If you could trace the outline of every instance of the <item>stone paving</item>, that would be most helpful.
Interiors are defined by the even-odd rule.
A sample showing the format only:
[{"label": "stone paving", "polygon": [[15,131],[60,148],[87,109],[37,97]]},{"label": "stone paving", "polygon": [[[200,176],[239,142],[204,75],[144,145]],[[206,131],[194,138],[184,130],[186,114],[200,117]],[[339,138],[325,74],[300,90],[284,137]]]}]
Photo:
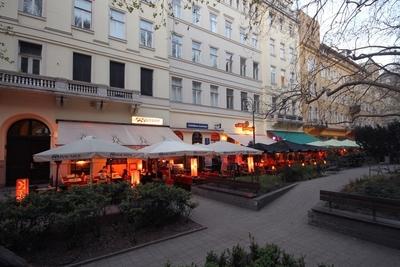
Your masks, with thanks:
[{"label": "stone paving", "polygon": [[275,243],[296,256],[305,255],[307,266],[316,266],[321,262],[333,264],[337,266],[391,266],[389,267],[400,266],[400,251],[323,229],[308,225],[307,220],[307,211],[319,201],[319,190],[323,189],[330,190],[338,189],[352,179],[368,173],[368,168],[359,168],[343,171],[334,175],[301,183],[296,187],[258,212],[244,209],[200,197],[194,197],[200,204],[193,214],[193,219],[203,225],[209,227],[206,230],[153,245],[91,263],[87,266],[131,266],[140,267],[163,266],[169,260],[172,264],[180,265],[193,263],[202,264],[208,251],[213,250],[219,252],[238,243],[246,246],[249,242],[249,233],[251,233],[259,243]]}]

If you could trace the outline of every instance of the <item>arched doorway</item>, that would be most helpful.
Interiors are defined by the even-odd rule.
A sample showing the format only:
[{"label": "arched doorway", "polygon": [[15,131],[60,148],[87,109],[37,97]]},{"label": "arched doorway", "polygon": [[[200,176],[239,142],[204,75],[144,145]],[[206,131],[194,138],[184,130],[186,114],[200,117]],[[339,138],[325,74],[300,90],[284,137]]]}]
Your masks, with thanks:
[{"label": "arched doorway", "polygon": [[199,132],[193,132],[192,137],[192,144],[198,144],[196,143],[202,144],[203,142],[202,134]]},{"label": "arched doorway", "polygon": [[32,155],[46,150],[50,149],[50,130],[45,124],[37,120],[31,119],[23,119],[12,124],[7,133],[6,160],[6,186],[14,186],[17,178],[30,178],[30,184],[48,183],[50,171],[49,162],[41,163],[33,162]]}]

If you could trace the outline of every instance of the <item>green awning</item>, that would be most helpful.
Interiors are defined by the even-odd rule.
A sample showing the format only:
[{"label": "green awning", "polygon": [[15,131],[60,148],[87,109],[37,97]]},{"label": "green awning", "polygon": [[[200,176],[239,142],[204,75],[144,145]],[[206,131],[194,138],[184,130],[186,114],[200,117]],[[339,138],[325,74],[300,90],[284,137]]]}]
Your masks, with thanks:
[{"label": "green awning", "polygon": [[319,141],[319,139],[313,136],[307,134],[303,132],[299,132],[279,131],[272,131],[273,134],[283,139],[294,143],[301,144],[306,144],[312,142]]}]

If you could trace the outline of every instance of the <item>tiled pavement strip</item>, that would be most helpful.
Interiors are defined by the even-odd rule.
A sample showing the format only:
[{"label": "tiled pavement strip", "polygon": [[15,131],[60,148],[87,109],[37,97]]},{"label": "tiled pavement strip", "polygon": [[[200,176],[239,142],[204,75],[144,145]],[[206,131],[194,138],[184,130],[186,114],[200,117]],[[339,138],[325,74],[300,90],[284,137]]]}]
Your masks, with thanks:
[{"label": "tiled pavement strip", "polygon": [[388,266],[392,267],[400,266],[400,251],[369,242],[357,239],[338,233],[318,228],[307,224],[307,212],[319,201],[319,190],[323,189],[330,190],[338,189],[350,180],[368,173],[368,168],[358,168],[343,171],[323,178],[303,182],[293,189],[258,212],[244,209],[196,196],[193,198],[200,204],[195,210],[192,218],[197,222],[209,228],[196,233],[170,240],[88,264],[88,266],[129,266],[142,267],[163,266],[169,260],[172,264],[180,265],[193,263],[202,264],[209,250],[221,251],[238,243],[248,245],[250,232],[259,243],[275,243],[296,256],[305,255],[307,266],[315,266],[320,262],[330,263],[336,266]]}]

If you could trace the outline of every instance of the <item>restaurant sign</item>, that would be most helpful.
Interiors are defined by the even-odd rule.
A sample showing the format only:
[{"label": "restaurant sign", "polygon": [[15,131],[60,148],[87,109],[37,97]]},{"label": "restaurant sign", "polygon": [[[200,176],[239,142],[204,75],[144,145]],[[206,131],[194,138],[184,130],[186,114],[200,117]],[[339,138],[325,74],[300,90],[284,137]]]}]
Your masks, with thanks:
[{"label": "restaurant sign", "polygon": [[186,126],[187,128],[198,129],[208,129],[208,124],[196,123],[187,122]]},{"label": "restaurant sign", "polygon": [[164,119],[160,118],[144,117],[132,116],[132,123],[135,124],[155,125],[163,125],[163,120]]}]

